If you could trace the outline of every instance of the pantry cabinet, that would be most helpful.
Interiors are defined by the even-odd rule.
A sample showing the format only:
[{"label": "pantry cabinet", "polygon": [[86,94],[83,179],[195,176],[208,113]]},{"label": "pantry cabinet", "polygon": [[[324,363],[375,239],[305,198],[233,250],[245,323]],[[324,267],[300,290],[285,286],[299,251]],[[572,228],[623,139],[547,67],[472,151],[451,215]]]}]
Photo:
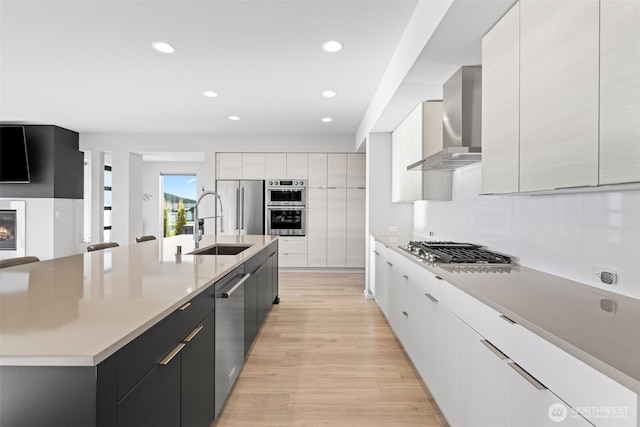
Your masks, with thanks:
[{"label": "pantry cabinet", "polygon": [[616,184],[640,181],[640,1],[600,0],[600,47],[601,51],[600,62],[600,184]]},{"label": "pantry cabinet", "polygon": [[346,267],[346,242],[347,224],[346,211],[347,209],[346,188],[331,188],[327,190],[327,267],[337,267],[339,268]]},{"label": "pantry cabinet", "polygon": [[[328,220],[327,216],[328,192],[327,188],[312,188],[307,188],[307,235],[309,243],[308,250],[308,267],[327,267]],[[325,168],[325,177],[326,175],[326,166]]]},{"label": "pantry cabinet", "polygon": [[327,186],[335,188],[345,188],[347,184],[347,158],[345,154],[341,153],[328,153],[327,165],[328,171]]},{"label": "pantry cabinet", "polygon": [[366,251],[365,244],[365,237],[366,233],[365,222],[365,190],[361,188],[347,188],[346,193],[346,267],[363,267],[365,264],[365,255]]}]

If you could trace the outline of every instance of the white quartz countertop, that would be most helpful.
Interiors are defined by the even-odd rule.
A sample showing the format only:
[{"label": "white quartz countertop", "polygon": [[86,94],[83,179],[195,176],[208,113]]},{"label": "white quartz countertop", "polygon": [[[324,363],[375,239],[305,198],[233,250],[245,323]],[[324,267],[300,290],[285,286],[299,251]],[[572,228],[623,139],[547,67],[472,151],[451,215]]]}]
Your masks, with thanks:
[{"label": "white quartz countertop", "polygon": [[[189,234],[60,258],[0,270],[0,366],[95,366],[248,259],[275,240],[277,236],[204,236],[200,244],[201,249],[216,243],[249,244],[250,248],[235,256],[187,255],[193,248],[193,238]],[[182,255],[176,258],[176,248],[182,245]]]},{"label": "white quartz countertop", "polygon": [[[479,300],[599,371],[639,394],[640,390],[640,300],[518,265],[506,267],[472,266],[456,266],[452,264],[436,264],[420,259],[399,248],[412,240],[425,240],[414,236],[386,235],[374,235],[375,239]],[[615,312],[608,312],[601,309],[598,301],[603,298],[615,301]]]}]

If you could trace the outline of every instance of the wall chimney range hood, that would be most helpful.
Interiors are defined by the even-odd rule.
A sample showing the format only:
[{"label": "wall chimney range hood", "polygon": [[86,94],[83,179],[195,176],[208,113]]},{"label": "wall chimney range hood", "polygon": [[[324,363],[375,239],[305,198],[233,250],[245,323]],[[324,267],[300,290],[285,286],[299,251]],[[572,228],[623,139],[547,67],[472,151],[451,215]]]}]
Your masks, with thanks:
[{"label": "wall chimney range hood", "polygon": [[451,170],[481,161],[481,79],[482,75],[480,66],[466,66],[461,68],[443,85],[443,149],[407,167],[408,171]]}]

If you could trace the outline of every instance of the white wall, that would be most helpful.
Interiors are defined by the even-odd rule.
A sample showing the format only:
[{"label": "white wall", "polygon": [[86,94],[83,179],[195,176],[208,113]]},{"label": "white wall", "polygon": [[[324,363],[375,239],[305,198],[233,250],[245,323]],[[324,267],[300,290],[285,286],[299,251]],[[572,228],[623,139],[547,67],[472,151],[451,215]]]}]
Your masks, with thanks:
[{"label": "white wall", "polygon": [[[454,171],[453,200],[449,202],[421,201],[414,203],[414,234],[424,237],[431,231],[435,232],[432,239],[459,241],[483,244],[494,250],[515,256],[519,264],[587,284],[634,297],[640,299],[640,190],[540,195],[480,196],[481,164],[476,164]],[[619,283],[614,287],[592,281],[592,265],[617,270]]]},{"label": "white wall", "polygon": [[[371,234],[390,234],[390,227],[397,227],[397,234],[411,234],[413,229],[413,204],[395,204],[391,202],[391,133],[374,133],[369,135],[366,143],[367,147],[366,169],[367,177],[367,209],[366,214],[367,230],[367,237]],[[370,285],[373,281],[371,274],[369,254],[370,250],[370,239],[366,238],[366,276],[365,281],[366,285],[365,294],[369,295]]]},{"label": "white wall", "polygon": [[206,182],[204,178],[206,166],[204,162],[145,162],[143,165],[143,172],[142,191],[151,195],[149,201],[142,203],[142,235],[151,234],[159,238],[163,235],[161,213],[163,198],[160,192],[160,176],[164,174],[168,175],[172,174],[179,175],[197,175],[197,189],[204,185],[208,189],[213,189],[215,184]]},{"label": "white wall", "polygon": [[[80,150],[92,152],[92,177],[100,178],[102,172],[100,164],[100,153],[107,152],[111,155],[113,166],[113,221],[112,240],[121,244],[133,243],[136,236],[147,234],[162,235],[162,223],[159,214],[159,177],[161,173],[196,173],[198,181],[198,189],[204,186],[209,190],[215,187],[215,159],[218,152],[354,152],[353,134],[321,135],[268,135],[238,134],[230,135],[198,134],[92,134],[82,133],[80,137]],[[142,153],[204,153],[204,162],[199,163],[185,162],[140,162]],[[214,215],[214,204],[206,199],[200,208],[202,216]],[[92,218],[102,218],[102,204],[92,203]],[[149,202],[142,202],[142,193],[148,193],[153,196]],[[205,230],[213,232],[213,225],[205,223]],[[101,232],[97,239],[91,239],[95,242],[103,240]],[[92,231],[98,229],[92,225]],[[95,188],[100,184],[96,181]]]},{"label": "white wall", "polygon": [[[44,260],[71,255],[83,252],[86,245],[82,243],[83,235],[83,200],[77,199],[31,198],[2,198],[2,200],[25,200],[26,239],[25,256],[37,256],[40,260]],[[4,258],[1,253],[0,259]]]}]

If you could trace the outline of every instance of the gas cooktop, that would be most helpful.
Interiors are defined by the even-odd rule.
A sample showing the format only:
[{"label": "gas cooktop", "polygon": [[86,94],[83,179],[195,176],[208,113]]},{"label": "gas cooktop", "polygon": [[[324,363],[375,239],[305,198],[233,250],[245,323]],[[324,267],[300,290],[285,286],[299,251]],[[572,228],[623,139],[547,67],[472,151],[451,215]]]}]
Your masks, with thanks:
[{"label": "gas cooktop", "polygon": [[508,265],[512,264],[511,258],[505,255],[499,254],[485,249],[479,245],[468,243],[461,243],[446,241],[411,241],[405,246],[398,246],[401,248],[420,258],[437,263],[456,264],[479,264]]}]

